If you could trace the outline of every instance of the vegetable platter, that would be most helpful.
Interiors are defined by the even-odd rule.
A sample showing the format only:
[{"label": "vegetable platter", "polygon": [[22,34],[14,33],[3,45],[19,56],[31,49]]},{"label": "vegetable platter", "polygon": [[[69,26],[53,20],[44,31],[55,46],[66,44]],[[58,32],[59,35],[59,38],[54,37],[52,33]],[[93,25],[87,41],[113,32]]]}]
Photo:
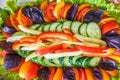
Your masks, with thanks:
[{"label": "vegetable platter", "polygon": [[37,0],[26,2],[22,2],[15,0],[7,0],[4,8],[0,8],[0,80],[120,80],[120,22],[120,6],[111,2],[104,0]]}]

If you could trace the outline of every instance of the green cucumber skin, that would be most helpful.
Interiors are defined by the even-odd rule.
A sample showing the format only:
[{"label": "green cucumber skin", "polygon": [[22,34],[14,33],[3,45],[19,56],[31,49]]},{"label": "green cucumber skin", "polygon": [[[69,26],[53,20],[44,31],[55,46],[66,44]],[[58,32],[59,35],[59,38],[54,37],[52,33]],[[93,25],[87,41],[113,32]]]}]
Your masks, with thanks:
[{"label": "green cucumber skin", "polygon": [[[98,64],[101,60],[102,59],[97,59],[95,60],[94,56],[93,58],[91,57],[84,57],[80,55],[81,56],[75,59],[75,57],[76,57],[78,56],[74,56],[68,57],[69,56],[65,57],[56,58],[58,59],[54,60],[54,58],[52,59],[47,59],[44,57],[42,57],[38,56],[31,59],[31,61],[32,61],[40,65],[48,67],[94,67],[98,66]],[[24,57],[24,58],[33,53],[33,51],[25,51],[19,50],[21,51],[16,51],[20,56]],[[91,61],[93,61],[93,59],[96,64],[92,64]]]}]

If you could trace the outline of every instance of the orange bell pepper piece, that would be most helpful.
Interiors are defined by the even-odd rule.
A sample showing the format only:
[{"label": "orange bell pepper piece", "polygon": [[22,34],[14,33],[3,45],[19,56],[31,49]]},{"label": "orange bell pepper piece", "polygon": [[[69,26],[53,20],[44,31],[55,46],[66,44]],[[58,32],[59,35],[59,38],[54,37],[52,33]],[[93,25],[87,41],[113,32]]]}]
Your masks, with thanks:
[{"label": "orange bell pepper piece", "polygon": [[63,69],[61,68],[57,68],[56,72],[54,76],[53,80],[62,80],[63,74]]},{"label": "orange bell pepper piece", "polygon": [[20,38],[20,42],[24,42],[27,41],[32,42],[36,42],[36,39],[38,39],[34,36],[27,36],[29,37],[25,37],[21,39]]},{"label": "orange bell pepper piece", "polygon": [[37,73],[40,68],[40,66],[30,61],[26,62],[24,62],[21,67],[19,71],[19,75],[22,79],[23,78],[27,80],[31,80],[34,79],[37,75]]},{"label": "orange bell pepper piece", "polygon": [[[95,80],[94,77],[94,75],[91,69],[89,68],[85,68],[85,72],[87,77],[87,80]],[[107,79],[106,78],[106,80],[107,80]]]},{"label": "orange bell pepper piece", "polygon": [[75,74],[75,80],[79,80],[80,78],[78,69],[74,67],[75,68],[72,68]]},{"label": "orange bell pepper piece", "polygon": [[110,71],[105,71],[112,76],[118,76],[118,70],[117,69]]},{"label": "orange bell pepper piece", "polygon": [[48,2],[49,1],[45,0],[40,4],[39,9],[42,10],[44,12],[48,4]]},{"label": "orange bell pepper piece", "polygon": [[103,78],[102,76],[102,80],[110,80],[110,77],[108,73],[104,70],[100,68],[100,70],[102,74]]}]

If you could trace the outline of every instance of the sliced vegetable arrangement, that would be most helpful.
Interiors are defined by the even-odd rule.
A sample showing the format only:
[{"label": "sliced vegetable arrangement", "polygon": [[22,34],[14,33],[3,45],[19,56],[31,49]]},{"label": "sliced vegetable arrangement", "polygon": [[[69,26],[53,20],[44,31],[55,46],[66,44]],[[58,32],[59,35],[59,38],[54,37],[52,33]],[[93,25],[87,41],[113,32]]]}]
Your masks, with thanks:
[{"label": "sliced vegetable arrangement", "polygon": [[[16,1],[12,0],[14,1],[8,1],[6,7],[10,14],[3,11],[8,16],[2,18],[4,22],[0,23],[1,27],[1,31],[0,46],[1,50],[0,51],[0,65],[4,66],[4,69],[8,71],[5,75],[0,72],[0,79],[9,80],[5,78],[7,78],[11,72],[16,74],[21,78],[12,80],[24,80],[22,79],[31,80],[99,80],[119,80],[120,76],[120,38],[119,21],[115,18],[110,16],[112,12],[106,6],[106,9],[99,5],[86,0],[88,2],[79,2],[72,0],[66,0],[46,1],[48,0],[41,1],[37,1],[33,3],[32,2],[23,4],[25,6],[17,6]],[[115,6],[111,3],[107,3],[105,0],[104,2],[108,5]],[[118,11],[115,13],[119,13],[120,11],[114,8],[113,11]],[[16,6],[10,6],[11,2]],[[0,17],[1,20],[1,14]]]}]

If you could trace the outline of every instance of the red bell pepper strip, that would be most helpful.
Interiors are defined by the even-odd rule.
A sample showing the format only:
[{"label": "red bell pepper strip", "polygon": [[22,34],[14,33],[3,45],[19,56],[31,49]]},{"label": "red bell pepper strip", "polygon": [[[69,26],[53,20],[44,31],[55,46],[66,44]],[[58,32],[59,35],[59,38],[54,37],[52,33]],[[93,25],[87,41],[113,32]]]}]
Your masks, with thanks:
[{"label": "red bell pepper strip", "polygon": [[67,52],[71,52],[78,51],[78,49],[76,48],[72,48],[70,49],[59,49],[55,51],[56,53]]},{"label": "red bell pepper strip", "polygon": [[55,68],[54,67],[50,67],[49,69],[50,71],[49,80],[53,80],[55,73]]},{"label": "red bell pepper strip", "polygon": [[51,21],[56,21],[57,20],[55,16],[54,15],[54,10],[56,3],[55,1],[51,2],[47,5],[46,11],[46,15],[50,20]]},{"label": "red bell pepper strip", "polygon": [[68,41],[72,41],[73,39],[71,38],[73,37],[65,33],[61,32],[45,32],[40,34],[39,33],[37,40],[38,43],[40,41],[38,40],[50,38],[52,39],[53,38],[58,38],[68,40]]},{"label": "red bell pepper strip", "polygon": [[6,25],[10,27],[12,27],[12,25],[9,17],[8,19],[7,17],[6,21]]},{"label": "red bell pepper strip", "polygon": [[87,80],[86,74],[84,69],[83,68],[79,68],[79,70],[80,80]]},{"label": "red bell pepper strip", "polygon": [[32,42],[16,42],[12,45],[12,49],[15,50],[20,50],[18,49],[22,46],[30,46],[28,45],[32,44]]},{"label": "red bell pepper strip", "polygon": [[21,39],[20,38],[20,42],[26,42],[24,41],[28,42],[26,41],[32,42],[36,42],[37,37],[33,36],[28,36],[30,37],[25,37]]},{"label": "red bell pepper strip", "polygon": [[114,48],[109,48],[105,51],[107,52],[101,53],[93,53],[87,52],[83,52],[83,56],[94,57],[107,57],[111,55],[115,52],[116,49]]},{"label": "red bell pepper strip", "polygon": [[55,51],[62,48],[62,47],[61,43],[60,45],[57,45],[50,47],[38,49],[35,51],[37,55],[42,55],[54,52]]},{"label": "red bell pepper strip", "polygon": [[79,49],[77,50],[80,50],[84,52],[97,53],[103,53],[105,49],[106,50],[108,49],[105,47],[92,47],[81,45],[80,45],[75,46]]}]

